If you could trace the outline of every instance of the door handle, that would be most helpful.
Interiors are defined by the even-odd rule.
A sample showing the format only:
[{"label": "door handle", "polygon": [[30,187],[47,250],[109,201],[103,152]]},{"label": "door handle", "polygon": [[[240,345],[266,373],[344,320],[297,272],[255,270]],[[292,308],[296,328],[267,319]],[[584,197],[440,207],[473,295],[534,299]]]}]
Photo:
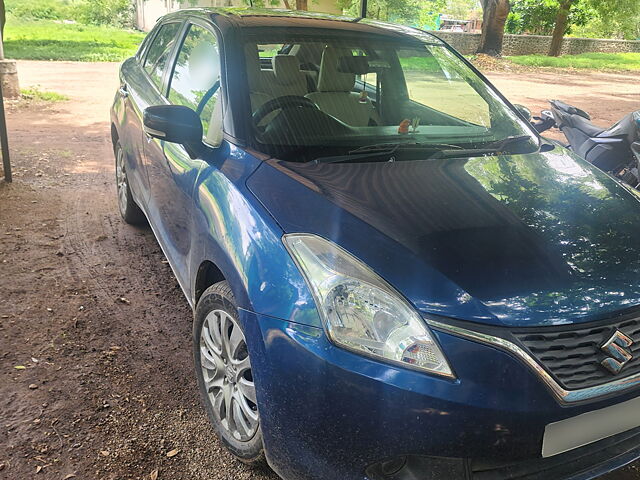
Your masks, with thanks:
[{"label": "door handle", "polygon": [[122,98],[124,98],[128,97],[129,93],[128,93],[126,84],[120,87],[118,91]]}]

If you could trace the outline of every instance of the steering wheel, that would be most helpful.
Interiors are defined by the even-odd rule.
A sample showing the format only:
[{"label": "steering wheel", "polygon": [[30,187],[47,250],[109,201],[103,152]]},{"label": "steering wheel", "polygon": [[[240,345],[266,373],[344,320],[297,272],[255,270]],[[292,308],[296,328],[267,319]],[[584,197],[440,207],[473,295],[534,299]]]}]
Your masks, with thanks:
[{"label": "steering wheel", "polygon": [[255,126],[258,126],[260,122],[270,113],[279,109],[308,108],[318,109],[317,105],[308,98],[299,96],[288,95],[275,98],[266,102],[257,109],[252,115],[252,120]]}]

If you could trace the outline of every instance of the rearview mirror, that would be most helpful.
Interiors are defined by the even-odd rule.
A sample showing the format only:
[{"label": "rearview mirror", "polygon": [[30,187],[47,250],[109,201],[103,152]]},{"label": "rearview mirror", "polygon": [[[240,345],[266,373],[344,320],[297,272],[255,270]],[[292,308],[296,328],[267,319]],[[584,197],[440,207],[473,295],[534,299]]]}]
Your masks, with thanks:
[{"label": "rearview mirror", "polygon": [[182,144],[193,159],[195,157],[202,146],[203,131],[202,123],[197,113],[193,110],[185,106],[177,105],[161,105],[148,107],[144,110],[143,119],[144,131],[148,135],[168,142]]},{"label": "rearview mirror", "polygon": [[530,109],[524,106],[519,104],[515,104],[514,106],[519,113],[529,122],[531,122],[532,118],[532,114]]}]

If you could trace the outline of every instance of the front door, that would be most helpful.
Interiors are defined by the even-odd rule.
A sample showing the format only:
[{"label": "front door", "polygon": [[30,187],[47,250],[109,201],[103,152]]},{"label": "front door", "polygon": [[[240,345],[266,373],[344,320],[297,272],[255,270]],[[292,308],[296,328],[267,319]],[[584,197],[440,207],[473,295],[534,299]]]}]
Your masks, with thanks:
[{"label": "front door", "polygon": [[[148,142],[146,146],[149,165],[151,192],[158,214],[157,235],[180,283],[186,287],[189,276],[187,268],[191,244],[192,213],[195,206],[193,198],[197,177],[201,170],[209,165],[202,160],[191,158],[183,146],[155,139]],[[167,93],[165,102],[187,106],[199,113],[203,126],[203,141],[214,148],[220,143],[222,128],[222,112],[219,94],[220,86],[220,62],[217,39],[214,33],[203,25],[189,24],[185,30],[184,37],[167,77]]]}]

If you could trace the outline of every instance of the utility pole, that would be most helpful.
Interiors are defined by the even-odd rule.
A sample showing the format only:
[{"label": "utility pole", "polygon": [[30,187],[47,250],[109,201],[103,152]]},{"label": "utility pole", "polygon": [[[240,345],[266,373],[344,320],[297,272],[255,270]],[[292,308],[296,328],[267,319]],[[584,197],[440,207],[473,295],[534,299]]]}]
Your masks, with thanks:
[{"label": "utility pole", "polygon": [[3,94],[2,89],[2,83],[0,80],[0,138],[4,175],[5,182],[10,183],[12,182],[12,175],[8,142],[8,137],[6,123]]},{"label": "utility pole", "polygon": [[[4,180],[8,183],[12,182],[12,175],[8,143],[8,137],[6,125],[6,119],[4,106],[3,87],[4,80],[3,76],[0,76],[0,139],[4,176]],[[0,60],[4,60],[3,33],[0,29]]]}]

